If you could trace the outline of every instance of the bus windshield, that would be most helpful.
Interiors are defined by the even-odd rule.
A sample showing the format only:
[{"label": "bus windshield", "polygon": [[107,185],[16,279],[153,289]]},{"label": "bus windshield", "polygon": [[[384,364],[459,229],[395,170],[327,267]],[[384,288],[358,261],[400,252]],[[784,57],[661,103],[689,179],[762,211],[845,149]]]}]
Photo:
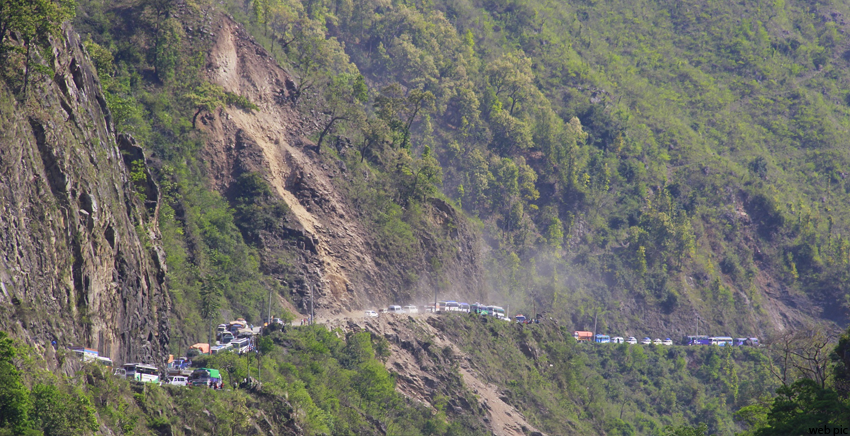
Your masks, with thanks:
[{"label": "bus windshield", "polygon": [[143,374],[153,375],[157,375],[159,371],[155,368],[139,366],[136,367],[136,372]]}]

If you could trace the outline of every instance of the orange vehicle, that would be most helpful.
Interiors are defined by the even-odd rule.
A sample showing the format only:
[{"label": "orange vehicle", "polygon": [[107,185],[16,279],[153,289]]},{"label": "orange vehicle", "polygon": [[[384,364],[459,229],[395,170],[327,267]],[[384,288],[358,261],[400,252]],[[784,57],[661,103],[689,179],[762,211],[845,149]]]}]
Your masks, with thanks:
[{"label": "orange vehicle", "polygon": [[210,354],[210,345],[207,343],[196,343],[190,347],[187,353],[188,357],[193,357],[199,355],[206,355]]},{"label": "orange vehicle", "polygon": [[585,341],[592,342],[593,338],[593,333],[588,331],[575,331],[573,337],[578,341]]}]

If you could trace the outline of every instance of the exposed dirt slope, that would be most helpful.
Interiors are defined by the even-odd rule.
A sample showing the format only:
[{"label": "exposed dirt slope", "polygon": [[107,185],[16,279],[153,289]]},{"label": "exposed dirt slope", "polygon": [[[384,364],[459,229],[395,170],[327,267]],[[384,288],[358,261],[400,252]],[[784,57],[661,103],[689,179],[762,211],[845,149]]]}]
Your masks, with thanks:
[{"label": "exposed dirt slope", "polygon": [[340,327],[345,331],[366,331],[388,339],[392,353],[385,363],[388,369],[398,374],[397,389],[405,396],[433,407],[434,400],[440,395],[449,397],[449,413],[460,414],[470,413],[485,416],[484,420],[496,436],[518,436],[542,434],[526,421],[521,413],[501,399],[504,395],[498,388],[490,384],[471,366],[469,357],[426,321],[435,315],[421,314],[416,316],[384,314],[377,318],[354,317],[337,319],[329,322],[329,327]]},{"label": "exposed dirt slope", "polygon": [[[294,85],[286,73],[264,49],[255,43],[241,26],[226,16],[219,16],[215,30],[215,41],[208,58],[207,73],[211,81],[228,91],[248,98],[259,107],[260,111],[248,112],[232,108],[201,116],[199,127],[207,132],[209,140],[204,152],[210,171],[211,182],[225,195],[233,195],[233,182],[245,171],[260,172],[291,210],[286,222],[290,234],[283,240],[264,242],[264,256],[270,259],[285,251],[297,254],[301,276],[291,283],[299,309],[306,312],[308,287],[315,284],[318,314],[327,315],[343,311],[393,303],[408,303],[397,299],[405,285],[399,281],[399,274],[380,264],[374,229],[369,229],[360,219],[358,205],[349,200],[335,184],[354,177],[343,162],[326,155],[317,155],[315,146],[301,135],[313,125],[300,118],[289,96]],[[435,228],[459,228],[455,235],[458,259],[446,268],[449,278],[456,277],[455,285],[473,298],[482,292],[482,269],[478,260],[479,240],[452,208],[437,199],[426,207]],[[401,300],[417,299],[416,295],[432,295],[427,279],[407,290]],[[423,244],[421,269],[429,269],[427,241],[419,241]],[[420,277],[428,277],[428,271],[413,271]],[[273,270],[273,262],[267,262],[268,270]]]}]

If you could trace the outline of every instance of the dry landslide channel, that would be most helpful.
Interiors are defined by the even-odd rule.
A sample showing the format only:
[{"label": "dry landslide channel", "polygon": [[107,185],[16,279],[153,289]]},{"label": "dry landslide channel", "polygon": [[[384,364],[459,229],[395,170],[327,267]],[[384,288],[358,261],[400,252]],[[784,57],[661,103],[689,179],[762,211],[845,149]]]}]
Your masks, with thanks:
[{"label": "dry landslide channel", "polygon": [[[333,329],[338,328],[346,332],[364,331],[387,338],[391,348],[391,356],[384,362],[387,369],[398,374],[397,390],[407,397],[433,408],[431,401],[438,389],[434,386],[439,383],[440,376],[435,373],[437,369],[417,355],[417,340],[427,336],[434,346],[441,348],[451,347],[456,367],[466,389],[473,393],[481,408],[487,412],[487,422],[493,434],[497,436],[509,436],[544,435],[527,422],[521,412],[500,398],[505,396],[498,387],[491,384],[470,365],[470,357],[429,323],[428,319],[443,316],[459,316],[427,313],[413,314],[382,314],[377,317],[367,317],[360,311],[326,317],[315,320]],[[449,370],[448,365],[444,365],[443,370]]]}]

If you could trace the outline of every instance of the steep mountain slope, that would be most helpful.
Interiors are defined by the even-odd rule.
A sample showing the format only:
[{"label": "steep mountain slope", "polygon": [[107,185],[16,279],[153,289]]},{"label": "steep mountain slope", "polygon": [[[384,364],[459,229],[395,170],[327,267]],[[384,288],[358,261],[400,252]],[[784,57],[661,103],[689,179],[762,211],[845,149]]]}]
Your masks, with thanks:
[{"label": "steep mountain slope", "polygon": [[62,347],[74,345],[97,348],[103,355],[119,361],[161,361],[168,347],[171,301],[164,286],[166,268],[157,222],[159,191],[145,165],[143,153],[130,136],[116,135],[99,81],[77,35],[69,29],[51,45],[52,58],[43,62],[56,74],[34,74],[27,99],[20,102],[8,83],[0,83],[0,284],[0,327],[40,350],[49,350],[52,340]]},{"label": "steep mountain slope", "polygon": [[[442,278],[447,282],[445,294],[470,299],[481,298],[484,293],[479,239],[464,217],[442,200],[434,199],[424,205],[424,229],[436,235],[422,234],[411,266],[414,274],[425,276],[420,280],[405,284],[399,266],[387,262],[380,254],[379,237],[363,218],[362,205],[346,191],[353,178],[369,178],[369,173],[351,165],[351,158],[344,155],[318,154],[314,143],[303,138],[313,120],[303,116],[295,109],[294,84],[290,77],[263,48],[256,44],[243,28],[226,16],[220,15],[213,21],[216,32],[206,68],[211,81],[227,91],[247,98],[260,108],[254,112],[230,109],[201,117],[202,129],[207,135],[207,144],[203,151],[212,185],[226,196],[239,196],[236,180],[244,173],[261,173],[277,195],[286,202],[288,212],[283,237],[270,237],[263,240],[263,262],[273,271],[271,260],[280,257],[280,251],[292,250],[301,262],[297,267],[303,276],[293,289],[303,298],[309,295],[307,286],[315,283],[319,313],[414,301],[421,304],[433,299],[433,287],[437,286],[436,277],[426,277],[431,268],[428,259],[443,256],[447,248],[435,246],[433,239],[447,238],[455,255],[446,260]],[[307,311],[306,303],[301,303],[300,310]]]},{"label": "steep mountain slope", "polygon": [[[436,156],[443,170],[443,193],[481,221],[490,250],[488,284],[515,308],[541,307],[586,329],[599,317],[605,329],[693,334],[698,318],[704,329],[764,335],[814,322],[846,323],[850,314],[850,240],[844,211],[850,191],[846,179],[848,125],[847,86],[847,4],[835,1],[810,2],[794,1],[755,6],[747,2],[606,2],[517,0],[502,4],[486,1],[419,2],[358,0],[347,2],[256,1],[227,3],[291,72],[296,86],[332,89],[350,75],[362,74],[367,91],[364,99],[347,99],[356,115],[328,130],[354,145],[363,159],[393,174],[388,150],[410,147],[409,154]],[[410,110],[410,96],[433,95],[433,104]],[[314,138],[326,129],[314,126]]]}]

